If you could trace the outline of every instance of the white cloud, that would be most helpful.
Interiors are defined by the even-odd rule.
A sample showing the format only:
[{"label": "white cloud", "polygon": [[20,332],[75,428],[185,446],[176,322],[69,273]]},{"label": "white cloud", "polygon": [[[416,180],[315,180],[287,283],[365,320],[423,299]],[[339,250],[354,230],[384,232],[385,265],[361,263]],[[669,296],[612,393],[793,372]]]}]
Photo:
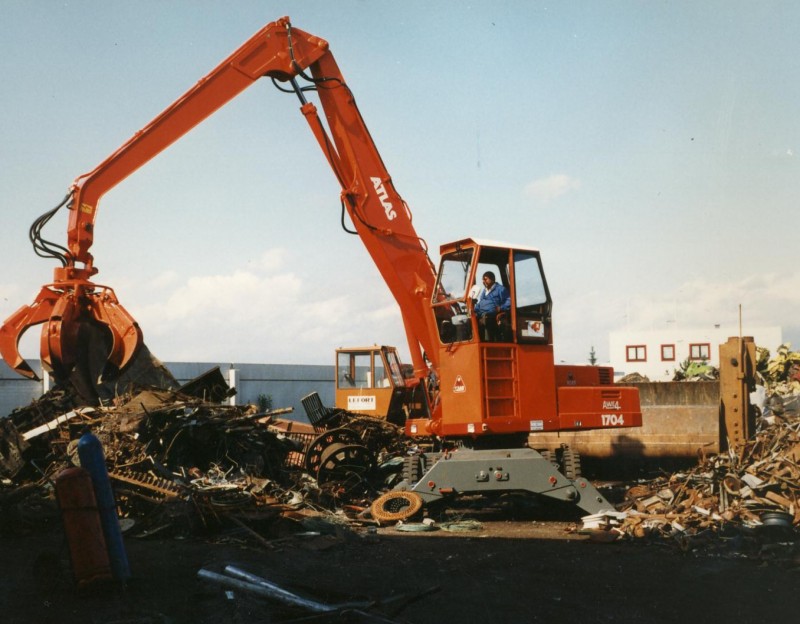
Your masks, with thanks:
[{"label": "white cloud", "polygon": [[247,268],[232,267],[230,272],[184,278],[143,307],[128,306],[143,330],[146,344],[155,355],[165,361],[308,363],[332,363],[334,347],[380,343],[406,346],[399,310],[387,290],[379,287],[379,278],[363,284],[364,288],[354,291],[340,284],[310,283],[313,278],[279,270],[283,253],[265,253],[259,262],[247,262]]},{"label": "white cloud", "polygon": [[694,324],[738,324],[740,305],[743,322],[747,324],[795,326],[799,323],[794,312],[800,307],[800,276],[789,273],[773,274],[751,274],[730,282],[713,282],[703,278],[686,282],[673,292],[640,296],[632,299],[631,322],[641,329],[670,320],[686,326]]},{"label": "white cloud", "polygon": [[152,280],[151,285],[155,288],[167,288],[179,281],[180,277],[177,271],[173,270],[166,270],[158,275]]},{"label": "white cloud", "polygon": [[286,254],[286,250],[282,248],[271,248],[264,251],[259,259],[255,262],[255,268],[264,271],[273,271],[281,268],[284,264],[284,259]]},{"label": "white cloud", "polygon": [[572,190],[580,188],[581,185],[580,180],[572,178],[566,174],[553,174],[548,177],[536,180],[526,185],[524,189],[525,196],[539,201],[548,202],[561,196]]},{"label": "white cloud", "polygon": [[741,303],[743,327],[781,326],[784,342],[792,342],[794,347],[800,346],[800,320],[797,315],[800,304],[800,275],[788,272],[744,275],[732,281],[713,281],[703,278],[687,281],[674,288],[660,292],[644,292],[627,296],[621,292],[610,299],[606,291],[595,290],[565,297],[556,307],[554,314],[555,334],[555,349],[558,357],[568,361],[585,362],[590,348],[593,344],[602,358],[607,358],[608,332],[629,330],[633,331],[659,329],[668,327],[693,328],[718,324],[730,326],[739,326],[739,307]]},{"label": "white cloud", "polygon": [[297,277],[290,273],[265,276],[241,269],[237,269],[230,273],[205,276],[194,276],[173,290],[165,301],[151,304],[144,309],[147,317],[154,313],[163,321],[180,321],[194,324],[208,321],[229,322],[244,322],[260,318],[273,318],[282,310],[291,310],[296,307],[301,286]]}]

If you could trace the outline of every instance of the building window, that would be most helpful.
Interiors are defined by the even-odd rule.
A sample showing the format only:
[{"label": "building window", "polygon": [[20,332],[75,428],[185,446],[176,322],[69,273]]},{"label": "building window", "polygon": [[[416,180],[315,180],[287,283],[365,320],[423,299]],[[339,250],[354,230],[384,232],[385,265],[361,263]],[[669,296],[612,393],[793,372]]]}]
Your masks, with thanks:
[{"label": "building window", "polygon": [[661,361],[675,361],[675,348],[674,344],[665,344],[661,346]]},{"label": "building window", "polygon": [[699,344],[690,344],[690,352],[689,359],[694,361],[699,360],[708,361],[710,358],[710,344],[706,343]]},{"label": "building window", "polygon": [[647,360],[646,353],[646,346],[642,345],[635,345],[631,346],[626,346],[626,360],[629,362],[644,362]]}]

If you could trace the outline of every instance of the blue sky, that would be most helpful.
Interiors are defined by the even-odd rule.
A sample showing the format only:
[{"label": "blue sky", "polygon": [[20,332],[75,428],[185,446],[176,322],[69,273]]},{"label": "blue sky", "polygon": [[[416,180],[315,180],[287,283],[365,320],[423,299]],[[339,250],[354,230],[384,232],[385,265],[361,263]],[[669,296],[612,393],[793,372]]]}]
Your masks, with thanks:
[{"label": "blue sky", "polygon": [[[540,248],[554,299],[556,358],[584,363],[593,345],[602,361],[607,356],[609,330],[738,323],[740,304],[745,325],[782,325],[785,339],[800,347],[800,279],[797,267],[800,183],[800,4],[793,2],[390,2],[359,0],[315,1],[0,1],[0,188],[2,199],[0,318],[31,302],[42,284],[51,281],[53,264],[34,255],[26,234],[31,221],[58,203],[75,178],[92,169],[266,23],[289,14],[295,26],[327,39],[419,232],[438,261],[438,245],[470,235]],[[99,282],[110,286],[141,325],[149,348],[162,360],[329,363],[335,346],[380,343],[406,345],[397,307],[359,241],[339,228],[339,189],[292,97],[261,81],[106,195],[101,203],[93,249]],[[49,240],[65,243],[66,215],[59,216],[44,233]],[[36,357],[38,331],[30,331],[22,343],[25,356]]]}]

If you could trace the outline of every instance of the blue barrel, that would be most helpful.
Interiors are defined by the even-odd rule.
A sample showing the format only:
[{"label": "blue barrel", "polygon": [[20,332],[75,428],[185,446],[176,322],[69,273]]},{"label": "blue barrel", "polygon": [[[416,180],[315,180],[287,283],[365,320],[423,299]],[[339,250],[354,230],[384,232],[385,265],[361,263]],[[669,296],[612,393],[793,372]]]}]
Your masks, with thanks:
[{"label": "blue barrel", "polygon": [[90,432],[86,432],[80,438],[77,449],[82,467],[90,474],[95,494],[99,514],[114,578],[124,584],[131,576],[126,552],[116,512],[116,504],[105,462],[102,446],[98,438]]}]

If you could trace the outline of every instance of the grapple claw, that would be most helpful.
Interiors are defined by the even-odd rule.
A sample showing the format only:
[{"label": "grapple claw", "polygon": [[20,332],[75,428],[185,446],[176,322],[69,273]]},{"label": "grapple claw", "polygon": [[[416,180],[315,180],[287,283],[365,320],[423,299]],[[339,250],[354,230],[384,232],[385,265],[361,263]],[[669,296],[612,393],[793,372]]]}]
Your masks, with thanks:
[{"label": "grapple claw", "polygon": [[100,377],[105,378],[111,376],[124,369],[135,355],[143,340],[141,331],[138,324],[118,301],[112,289],[105,287],[99,287],[103,289],[89,300],[90,309],[94,320],[102,324],[109,330],[112,340],[111,348],[106,365]]},{"label": "grapple claw", "polygon": [[44,286],[32,306],[23,306],[4,322],[0,330],[0,353],[5,361],[20,374],[31,379],[39,379],[29,365],[20,355],[18,345],[22,334],[31,326],[43,323],[40,342],[41,361],[44,369],[54,374],[57,379],[69,376],[81,354],[89,349],[80,328],[86,323],[103,326],[110,339],[106,366],[101,377],[120,371],[132,360],[142,342],[142,333],[136,322],[119,303],[112,289],[104,286],[98,286],[86,280],[74,280]]},{"label": "grapple claw", "polygon": [[19,352],[19,341],[21,337],[28,328],[46,321],[51,315],[60,294],[44,286],[31,306],[25,305],[21,307],[13,314],[7,318],[0,329],[0,353],[7,364],[21,375],[30,379],[39,380],[38,376]]}]

